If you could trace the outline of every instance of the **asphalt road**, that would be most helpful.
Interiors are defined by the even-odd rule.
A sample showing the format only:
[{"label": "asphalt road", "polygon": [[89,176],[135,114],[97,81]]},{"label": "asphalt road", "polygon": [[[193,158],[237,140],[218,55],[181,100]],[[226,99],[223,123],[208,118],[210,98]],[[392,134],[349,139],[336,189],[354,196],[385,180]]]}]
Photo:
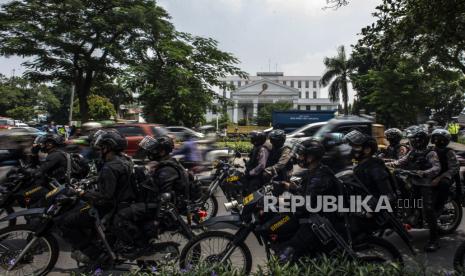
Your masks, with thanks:
[{"label": "asphalt road", "polygon": [[[465,219],[463,219],[461,224],[455,234],[447,236],[441,238],[441,248],[436,252],[427,254],[423,252],[423,248],[428,240],[428,230],[412,230],[411,233],[414,239],[413,245],[418,254],[413,257],[406,247],[397,235],[393,235],[387,238],[403,253],[404,259],[410,267],[415,266],[425,268],[430,271],[452,271],[452,262],[455,251],[462,241],[465,241]],[[60,240],[59,244],[61,249],[59,258],[55,268],[49,275],[69,275],[73,272],[78,272],[75,261],[70,258],[70,247],[64,242]],[[246,242],[250,249],[253,257],[253,263],[254,271],[259,265],[263,266],[266,262],[266,255],[264,250],[252,235]],[[218,215],[226,215],[223,204],[225,200],[224,196],[219,193],[218,197],[220,208]],[[465,146],[460,144],[453,143],[451,146],[455,149],[465,151]],[[122,272],[114,271],[105,271],[104,275],[122,275]],[[0,180],[5,173],[5,169],[0,169]],[[5,225],[0,224],[0,228],[3,228]]]}]

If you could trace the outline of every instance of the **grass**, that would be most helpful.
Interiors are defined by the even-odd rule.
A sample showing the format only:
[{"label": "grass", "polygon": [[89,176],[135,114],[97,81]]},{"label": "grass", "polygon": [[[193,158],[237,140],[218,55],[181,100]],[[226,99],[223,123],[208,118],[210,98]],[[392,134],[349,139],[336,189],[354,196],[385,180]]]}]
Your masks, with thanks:
[{"label": "grass", "polygon": [[221,148],[222,147],[226,147],[232,150],[241,152],[242,153],[249,153],[252,149],[253,145],[248,141],[239,141],[235,142],[231,141],[226,141],[228,142],[217,142],[216,145]]},{"label": "grass", "polygon": [[465,144],[465,136],[459,136],[458,139],[458,143]]}]

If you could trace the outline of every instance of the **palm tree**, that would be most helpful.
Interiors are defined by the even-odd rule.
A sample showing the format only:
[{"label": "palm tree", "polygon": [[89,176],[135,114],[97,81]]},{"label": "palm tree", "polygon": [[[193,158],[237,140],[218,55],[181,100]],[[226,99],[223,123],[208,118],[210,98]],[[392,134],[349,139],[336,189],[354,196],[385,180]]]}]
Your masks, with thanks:
[{"label": "palm tree", "polygon": [[325,57],[323,61],[326,67],[325,73],[323,75],[320,81],[320,85],[324,87],[329,86],[328,93],[331,101],[335,101],[339,99],[339,96],[341,93],[344,106],[344,114],[348,116],[348,86],[350,69],[349,66],[349,62],[346,56],[345,49],[343,45],[338,47],[337,52],[337,56],[329,58]]}]

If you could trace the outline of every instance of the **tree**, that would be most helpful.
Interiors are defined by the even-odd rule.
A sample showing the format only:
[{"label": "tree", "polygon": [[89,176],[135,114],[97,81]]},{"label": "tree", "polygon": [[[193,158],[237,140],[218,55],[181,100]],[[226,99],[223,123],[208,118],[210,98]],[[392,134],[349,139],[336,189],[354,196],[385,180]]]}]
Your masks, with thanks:
[{"label": "tree", "polygon": [[35,114],[48,114],[48,112],[59,109],[61,105],[59,100],[57,99],[46,85],[34,83],[27,80],[27,79],[15,77],[10,78],[6,78],[0,74],[0,114],[7,115],[19,120],[27,121],[31,120]]},{"label": "tree", "polygon": [[260,126],[269,126],[272,122],[272,112],[275,111],[284,111],[288,110],[292,108],[292,104],[288,102],[285,102],[282,101],[271,104],[267,104],[258,111],[257,118],[257,124]]},{"label": "tree", "polygon": [[344,46],[339,46],[337,52],[337,56],[331,58],[325,57],[324,62],[326,69],[319,83],[324,87],[329,85],[329,89],[328,91],[330,100],[335,101],[339,100],[341,94],[344,106],[344,114],[348,116],[348,86],[350,70],[349,63],[348,59],[347,59]]},{"label": "tree", "polygon": [[[175,124],[189,126],[194,126],[205,121],[204,115],[214,99],[222,100],[214,91],[213,87],[228,88],[227,84],[220,80],[229,75],[238,75],[242,77],[246,77],[245,73],[235,66],[239,61],[231,54],[217,49],[218,42],[212,39],[194,36],[184,33],[174,33],[173,37],[165,38],[159,41],[153,36],[151,41],[142,42],[149,44],[140,46],[141,50],[135,59],[139,62],[131,67],[137,77],[138,84],[133,86],[140,87],[140,100],[144,107],[144,115],[148,121],[166,124]],[[148,46],[155,54],[151,55],[145,51]]]},{"label": "tree", "polygon": [[60,81],[67,84],[74,84],[79,102],[80,113],[83,121],[87,121],[89,116],[89,108],[87,99],[96,78],[102,75],[115,76],[128,64],[134,62],[128,59],[135,43],[153,38],[158,41],[166,33],[170,34],[173,30],[172,25],[167,21],[169,17],[165,10],[155,4],[154,0],[136,0],[130,1],[120,0],[104,1],[70,0],[57,1],[53,0],[25,0],[21,1],[12,1],[3,5],[0,14],[0,53],[7,56],[16,55],[33,58],[22,64],[29,69],[24,75],[36,81]]},{"label": "tree", "polygon": [[[88,98],[89,114],[89,118],[96,121],[108,120],[116,117],[116,112],[113,105],[108,98],[103,97],[96,95],[90,95]],[[76,118],[80,118],[79,112],[78,114],[77,112],[72,115]],[[78,105],[77,101],[75,105]],[[79,110],[76,107],[75,110]]]}]

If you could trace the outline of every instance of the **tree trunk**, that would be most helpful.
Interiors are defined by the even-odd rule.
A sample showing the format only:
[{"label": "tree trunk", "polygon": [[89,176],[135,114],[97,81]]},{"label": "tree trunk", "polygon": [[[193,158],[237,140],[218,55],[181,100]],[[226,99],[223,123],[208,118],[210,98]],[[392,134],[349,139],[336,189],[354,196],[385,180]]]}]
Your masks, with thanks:
[{"label": "tree trunk", "polygon": [[88,104],[87,99],[90,93],[91,86],[93,78],[93,71],[91,70],[86,70],[85,75],[84,77],[81,73],[80,80],[79,90],[78,88],[76,91],[79,98],[79,103],[81,119],[81,124],[89,121],[89,108]]},{"label": "tree trunk", "polygon": [[342,85],[342,95],[344,106],[344,115],[348,115],[349,114],[348,107],[348,92],[346,76],[343,76],[344,79]]}]

